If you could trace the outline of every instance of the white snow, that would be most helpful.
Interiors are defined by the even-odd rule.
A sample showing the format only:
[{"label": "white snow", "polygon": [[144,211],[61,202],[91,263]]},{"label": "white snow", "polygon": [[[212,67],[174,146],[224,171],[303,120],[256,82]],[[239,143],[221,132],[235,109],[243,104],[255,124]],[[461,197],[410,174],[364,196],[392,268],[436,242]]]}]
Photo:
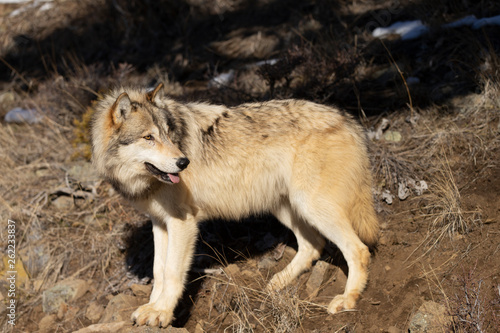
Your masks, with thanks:
[{"label": "white snow", "polygon": [[235,76],[235,71],[233,70],[229,70],[228,72],[222,73],[214,77],[209,81],[208,86],[211,87],[219,87],[228,85],[234,78]]},{"label": "white snow", "polygon": [[271,65],[271,66],[276,64],[279,60],[280,59],[271,59],[267,60],[259,61],[253,64],[253,66],[255,66],[259,67],[265,65]]},{"label": "white snow", "polygon": [[[408,40],[415,39],[429,32],[429,28],[419,20],[407,21],[397,22],[387,27],[380,27],[375,29],[372,33],[373,37],[382,38],[392,34],[399,34],[402,40]],[[441,27],[448,29],[469,26],[473,29],[479,29],[485,26],[492,25],[500,25],[500,15],[488,18],[477,19],[474,15],[470,15],[456,21],[445,24]]]},{"label": "white snow", "polygon": [[402,40],[409,40],[414,39],[419,37],[423,34],[428,32],[429,28],[424,25],[419,19],[415,21],[409,21],[397,22],[388,27],[382,28],[381,27],[377,28],[373,31],[373,37],[383,37],[392,34],[396,34],[400,35]]}]

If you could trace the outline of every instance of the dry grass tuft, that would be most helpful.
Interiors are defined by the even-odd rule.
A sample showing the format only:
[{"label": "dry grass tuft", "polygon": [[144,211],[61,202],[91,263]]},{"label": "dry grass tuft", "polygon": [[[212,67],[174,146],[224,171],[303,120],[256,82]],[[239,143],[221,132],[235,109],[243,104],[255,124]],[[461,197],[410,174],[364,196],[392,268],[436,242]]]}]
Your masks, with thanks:
[{"label": "dry grass tuft", "polygon": [[484,280],[477,276],[476,267],[467,269],[463,269],[463,273],[459,276],[454,287],[454,291],[452,296],[447,297],[449,309],[449,314],[452,318],[452,322],[449,328],[452,332],[478,332],[480,333],[494,331],[500,327],[500,317],[497,310],[500,305],[500,290],[497,285],[492,295],[488,295],[487,285]]},{"label": "dry grass tuft", "polygon": [[267,301],[273,318],[272,323],[273,332],[287,333],[295,332],[300,327],[301,319],[307,312],[306,304],[298,298],[298,287],[291,286],[279,291],[269,292]]},{"label": "dry grass tuft", "polygon": [[435,177],[431,189],[431,193],[425,197],[429,203],[426,208],[430,212],[423,217],[430,220],[428,235],[425,240],[429,248],[433,248],[447,235],[452,241],[456,234],[466,234],[473,230],[473,228],[479,226],[481,222],[481,216],[480,212],[474,211],[464,211],[462,207],[461,195],[454,177],[453,173],[447,160],[445,160],[440,170]]},{"label": "dry grass tuft", "polygon": [[[211,306],[221,314],[212,321],[219,323],[217,329],[227,325],[224,331],[241,332],[276,332],[287,333],[296,332],[301,329],[302,318],[318,309],[325,310],[322,306],[300,299],[298,293],[299,287],[291,285],[280,291],[266,291],[266,282],[261,275],[251,275],[239,272],[234,274],[227,274],[219,279],[213,284]],[[224,318],[229,316],[230,320]]]}]

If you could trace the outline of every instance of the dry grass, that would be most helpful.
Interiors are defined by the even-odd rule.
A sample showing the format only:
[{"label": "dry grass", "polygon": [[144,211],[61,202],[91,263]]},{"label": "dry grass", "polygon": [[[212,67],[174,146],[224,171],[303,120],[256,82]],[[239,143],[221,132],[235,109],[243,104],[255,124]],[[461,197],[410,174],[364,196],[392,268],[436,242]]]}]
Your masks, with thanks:
[{"label": "dry grass", "polygon": [[[413,197],[420,207],[412,209],[418,220],[423,222],[427,231],[420,245],[413,251],[412,255],[422,251],[413,262],[417,262],[438,247],[441,241],[446,240],[454,241],[459,234],[466,234],[482,226],[482,212],[478,210],[468,210],[463,207],[462,193],[480,178],[487,176],[491,169],[498,167],[498,161],[491,158],[492,154],[500,148],[499,129],[500,119],[498,95],[499,85],[486,78],[484,84],[485,90],[479,95],[467,96],[456,101],[457,108],[445,110],[441,108],[418,111],[415,125],[409,122],[410,112],[400,115],[391,114],[386,118],[390,124],[389,129],[401,132],[403,136],[402,143],[387,142],[383,140],[372,143],[373,157],[373,167],[376,183],[380,190],[387,189],[397,197],[398,184],[409,178],[426,180],[430,189],[422,197]],[[377,119],[373,123],[373,128],[381,121]],[[477,178],[464,177],[471,174]]]},{"label": "dry grass", "polygon": [[[482,332],[496,332],[500,323],[500,318],[498,314],[498,306],[500,306],[500,291],[493,280],[480,277],[480,275],[477,270],[477,260],[476,264],[470,265],[462,263],[459,268],[461,271],[451,275],[451,279],[443,280],[439,278],[442,267],[426,269],[422,266],[423,276],[429,285],[429,290],[435,290],[439,292],[436,296],[432,296],[432,301],[444,304],[446,311],[446,315],[442,319],[443,331],[457,333]],[[488,291],[492,288],[492,292]]]},{"label": "dry grass", "polygon": [[[115,285],[121,281],[121,277],[114,275],[117,269],[123,266],[116,243],[120,239],[122,232],[117,221],[132,221],[138,218],[136,213],[128,207],[123,208],[119,196],[108,196],[109,186],[96,181],[89,182],[70,171],[74,166],[85,165],[83,161],[71,161],[74,151],[71,143],[74,129],[70,126],[70,118],[58,118],[52,113],[44,113],[45,117],[42,124],[32,125],[0,124],[0,169],[2,173],[0,180],[1,203],[0,208],[0,218],[3,222],[9,219],[16,221],[17,236],[16,240],[18,260],[23,262],[30,277],[29,282],[19,287],[18,318],[33,318],[35,309],[41,302],[42,291],[48,289],[61,280],[70,277],[87,279],[96,278],[99,283],[96,287],[104,289],[110,285]],[[44,97],[29,101],[42,113],[48,102]],[[59,208],[56,204],[57,199],[67,199],[68,206]],[[1,325],[5,330],[9,327],[2,315]],[[65,326],[69,327],[74,324],[68,319]],[[6,244],[3,232],[1,244]],[[67,189],[64,195],[60,189]],[[80,196],[84,191],[88,196]]]},{"label": "dry grass", "polygon": [[449,314],[452,318],[452,322],[450,326],[451,332],[478,332],[480,333],[494,331],[500,327],[500,316],[496,310],[500,304],[500,291],[497,287],[492,294],[489,294],[483,279],[477,276],[476,267],[471,267],[467,269],[463,269],[463,273],[457,279],[453,294],[447,297],[449,308]]},{"label": "dry grass", "polygon": [[429,203],[427,207],[429,214],[425,217],[431,219],[431,223],[428,231],[433,235],[433,245],[437,244],[446,235],[452,239],[457,233],[464,234],[468,233],[475,227],[479,225],[481,221],[480,213],[464,211],[462,207],[461,195],[447,160],[442,163],[442,168],[434,179],[433,188],[428,199]]},{"label": "dry grass", "polygon": [[[462,270],[452,275],[451,279],[442,281],[438,278],[437,269],[430,268],[424,275],[431,288],[439,291],[443,298],[443,302],[447,311],[446,323],[443,323],[447,332],[461,333],[476,332],[480,333],[487,332],[496,332],[500,324],[500,318],[498,312],[498,308],[500,305],[500,291],[494,281],[481,277],[477,270],[477,260],[475,264],[469,265],[462,263],[458,269]],[[492,288],[492,292],[488,291]]]},{"label": "dry grass", "polygon": [[236,332],[296,332],[305,331],[302,327],[302,320],[304,316],[313,314],[319,311],[325,311],[323,306],[301,299],[298,294],[298,286],[291,285],[280,291],[266,291],[266,282],[261,275],[250,275],[244,271],[238,273],[227,273],[213,281],[210,303],[209,307],[221,315],[209,317],[210,322],[213,322],[212,329]]}]

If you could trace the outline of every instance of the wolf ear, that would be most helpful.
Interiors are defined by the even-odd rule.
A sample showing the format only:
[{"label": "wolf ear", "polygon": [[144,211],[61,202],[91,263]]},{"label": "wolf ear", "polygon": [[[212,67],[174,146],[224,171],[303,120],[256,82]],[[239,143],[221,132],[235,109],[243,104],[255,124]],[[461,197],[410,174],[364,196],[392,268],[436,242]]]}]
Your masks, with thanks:
[{"label": "wolf ear", "polygon": [[113,122],[116,126],[120,126],[123,121],[126,120],[132,111],[132,107],[130,99],[127,93],[123,91],[123,93],[119,95],[117,99],[113,105],[111,109],[111,117]]},{"label": "wolf ear", "polygon": [[162,90],[163,86],[163,83],[159,83],[155,89],[149,92],[148,92],[146,96],[149,101],[153,103],[155,103],[158,101],[155,99],[159,98],[158,93]]}]

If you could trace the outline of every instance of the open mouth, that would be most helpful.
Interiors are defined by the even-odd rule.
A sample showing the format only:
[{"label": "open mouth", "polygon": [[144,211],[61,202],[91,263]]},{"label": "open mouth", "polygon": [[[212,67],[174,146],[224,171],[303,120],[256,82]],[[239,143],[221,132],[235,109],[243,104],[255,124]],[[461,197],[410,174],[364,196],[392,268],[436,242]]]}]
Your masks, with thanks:
[{"label": "open mouth", "polygon": [[166,173],[160,170],[152,164],[145,162],[146,169],[160,180],[167,183],[179,183],[180,179],[180,178],[177,173]]}]

